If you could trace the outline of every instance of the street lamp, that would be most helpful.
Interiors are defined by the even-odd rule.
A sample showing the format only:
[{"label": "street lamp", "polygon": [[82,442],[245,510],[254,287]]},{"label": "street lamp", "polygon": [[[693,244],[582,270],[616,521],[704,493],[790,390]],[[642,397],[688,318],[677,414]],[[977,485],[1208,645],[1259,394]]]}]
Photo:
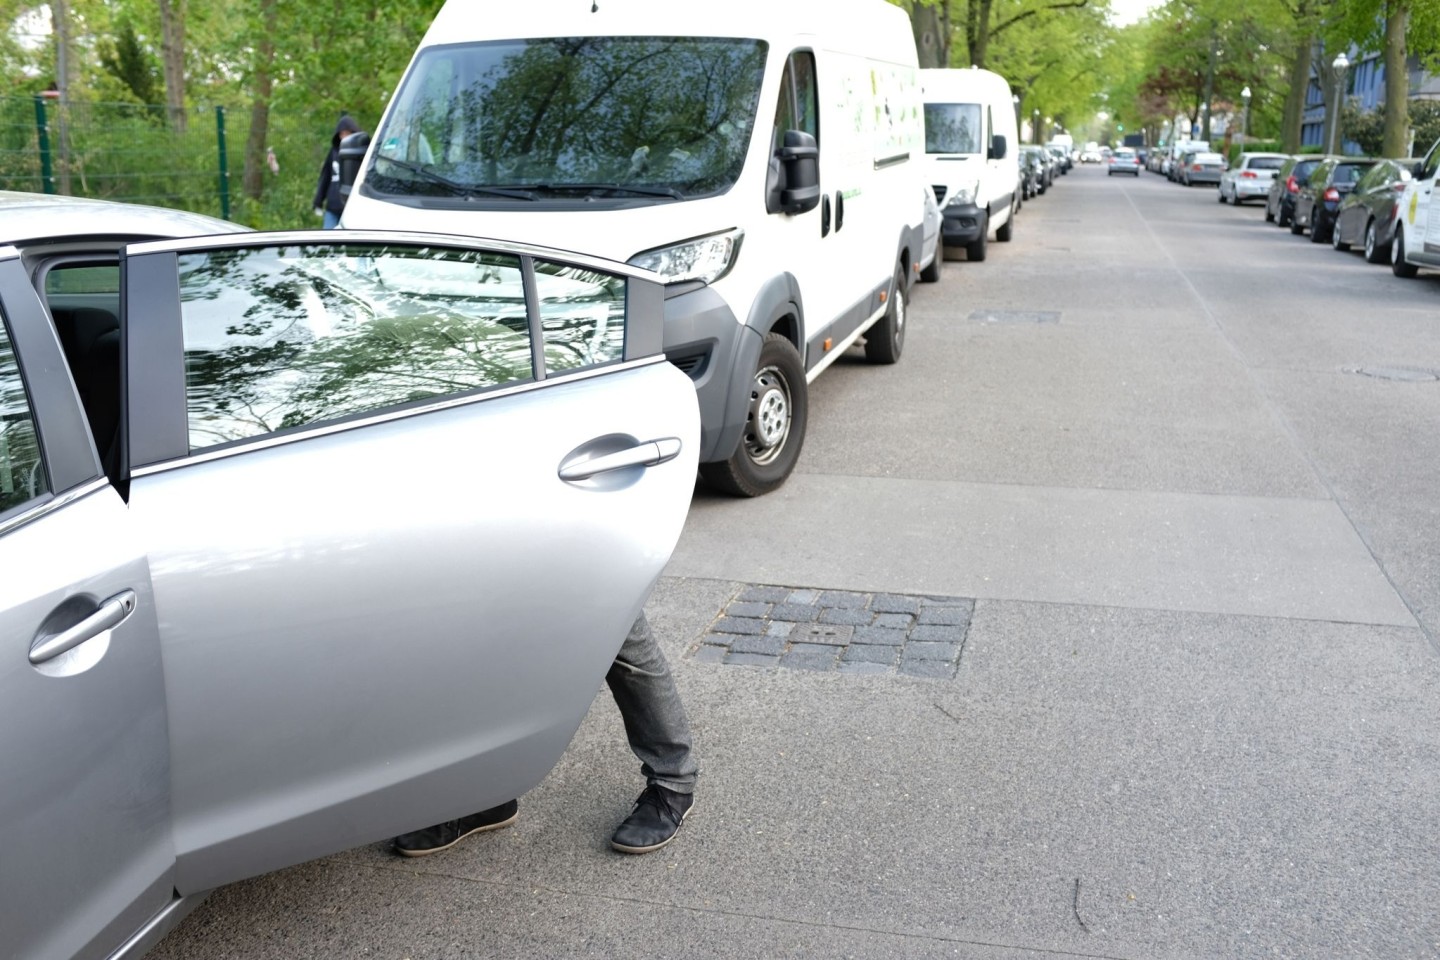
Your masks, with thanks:
[{"label": "street lamp", "polygon": [[1248,142],[1248,128],[1250,117],[1250,107],[1252,95],[1252,90],[1246,85],[1241,92],[1242,99],[1244,102],[1244,113],[1242,129],[1242,146]]},{"label": "street lamp", "polygon": [[1032,142],[1037,144],[1041,142],[1039,134],[1041,113],[1039,109],[1033,110],[1032,129]]},{"label": "street lamp", "polygon": [[1334,102],[1334,112],[1331,136],[1331,153],[1337,155],[1340,151],[1340,138],[1339,133],[1342,114],[1342,104],[1345,74],[1351,64],[1346,55],[1342,50],[1331,63],[1336,75],[1336,94]]},{"label": "street lamp", "polygon": [[1017,137],[1019,132],[1019,128],[1022,124],[1021,109],[1021,99],[1019,95],[1013,95],[1012,99],[1016,116],[1017,128]]}]

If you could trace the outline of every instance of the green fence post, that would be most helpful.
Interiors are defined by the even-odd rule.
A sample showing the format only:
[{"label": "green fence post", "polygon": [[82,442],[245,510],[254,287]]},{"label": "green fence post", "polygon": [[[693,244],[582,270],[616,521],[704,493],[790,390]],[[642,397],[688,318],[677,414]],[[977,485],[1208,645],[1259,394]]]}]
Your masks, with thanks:
[{"label": "green fence post", "polygon": [[228,220],[230,216],[230,197],[228,179],[228,167],[223,106],[216,106],[215,110],[217,134],[217,146],[219,158],[219,186],[222,218]]},{"label": "green fence post", "polygon": [[53,180],[53,170],[44,98],[38,95],[34,97],[39,150],[41,165],[42,191],[47,194],[54,194],[56,190]]}]

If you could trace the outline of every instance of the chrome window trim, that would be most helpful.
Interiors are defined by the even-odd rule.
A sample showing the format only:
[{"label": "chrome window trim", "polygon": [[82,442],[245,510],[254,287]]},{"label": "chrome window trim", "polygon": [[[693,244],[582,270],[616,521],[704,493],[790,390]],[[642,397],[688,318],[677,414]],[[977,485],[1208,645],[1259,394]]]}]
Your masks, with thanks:
[{"label": "chrome window trim", "polygon": [[239,441],[222,449],[207,449],[184,457],[141,466],[130,471],[133,478],[141,478],[179,468],[325,436],[530,392],[562,384],[586,380],[625,371],[668,362],[662,354],[635,360],[590,367],[538,381],[533,380],[460,396],[447,396],[420,405],[390,410],[353,419],[322,423],[282,435],[268,434],[246,441]]},{"label": "chrome window trim", "polygon": [[36,521],[110,485],[108,479],[101,477],[54,496],[16,515],[0,521],[0,539],[12,531]]},{"label": "chrome window trim", "polygon": [[600,272],[664,284],[664,278],[653,272],[628,264],[550,247],[485,238],[433,233],[344,229],[339,231],[310,230],[245,233],[142,242],[130,245],[127,249],[133,255],[161,252],[180,253],[207,250],[224,250],[248,247],[311,244],[329,246],[349,244],[406,244],[451,247],[481,252],[492,252],[586,267]]}]

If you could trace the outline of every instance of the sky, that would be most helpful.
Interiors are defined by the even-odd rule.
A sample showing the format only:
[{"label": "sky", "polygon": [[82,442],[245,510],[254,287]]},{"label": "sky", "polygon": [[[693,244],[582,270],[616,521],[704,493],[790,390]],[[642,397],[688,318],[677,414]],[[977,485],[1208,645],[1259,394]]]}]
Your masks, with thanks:
[{"label": "sky", "polygon": [[1147,12],[1155,7],[1162,5],[1162,0],[1110,0],[1110,8],[1114,15],[1114,22],[1120,25],[1125,25],[1136,22]]}]

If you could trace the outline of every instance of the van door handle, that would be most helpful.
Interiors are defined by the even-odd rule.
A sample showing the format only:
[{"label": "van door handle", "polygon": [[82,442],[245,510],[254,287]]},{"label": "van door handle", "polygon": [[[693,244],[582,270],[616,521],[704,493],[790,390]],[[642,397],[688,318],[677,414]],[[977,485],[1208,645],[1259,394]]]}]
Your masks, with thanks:
[{"label": "van door handle", "polygon": [[101,603],[96,611],[70,628],[44,639],[32,646],[29,655],[30,664],[39,664],[52,659],[120,624],[132,613],[136,605],[136,596],[133,590],[127,589]]},{"label": "van door handle", "polygon": [[559,478],[566,481],[578,481],[588,479],[601,473],[637,466],[654,466],[673,460],[680,452],[682,445],[678,438],[671,437],[644,442],[623,450],[593,458],[584,456],[563,462],[559,469]]},{"label": "van door handle", "polygon": [[831,203],[828,195],[822,196],[821,215],[821,226],[822,238],[826,237],[830,232],[831,226]]},{"label": "van door handle", "polygon": [[837,233],[843,228],[844,220],[844,197],[843,192],[837,190],[836,197],[835,230]]}]

